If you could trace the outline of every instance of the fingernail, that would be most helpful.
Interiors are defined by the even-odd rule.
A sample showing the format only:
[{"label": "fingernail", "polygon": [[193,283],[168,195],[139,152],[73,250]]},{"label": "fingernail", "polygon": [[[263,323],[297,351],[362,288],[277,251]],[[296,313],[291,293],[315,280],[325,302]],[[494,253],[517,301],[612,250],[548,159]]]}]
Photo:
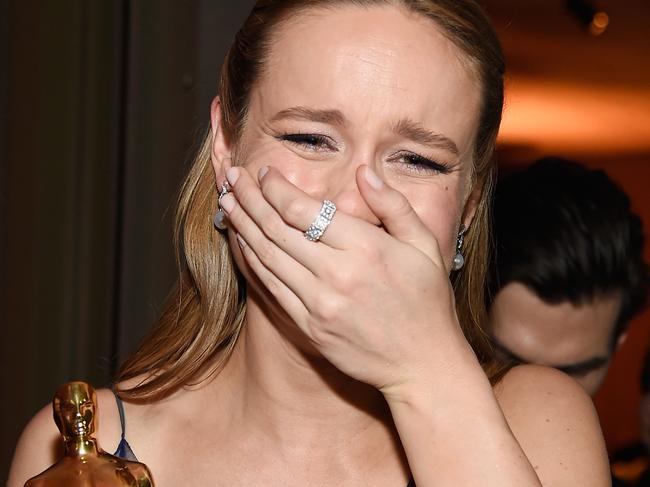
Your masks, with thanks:
[{"label": "fingernail", "polygon": [[374,170],[368,166],[365,169],[365,177],[367,181],[373,188],[378,190],[382,188],[384,183]]},{"label": "fingernail", "polygon": [[226,170],[226,177],[231,186],[234,186],[237,181],[239,177],[239,168],[237,167],[231,167]]},{"label": "fingernail", "polygon": [[229,213],[234,209],[236,203],[234,197],[231,193],[227,193],[222,197],[220,201],[220,205],[222,209]]},{"label": "fingernail", "polygon": [[261,180],[268,172],[269,168],[268,166],[265,166],[261,167],[258,173],[258,179]]},{"label": "fingernail", "polygon": [[240,248],[244,249],[247,245],[246,243],[239,233],[237,233],[236,236]]}]

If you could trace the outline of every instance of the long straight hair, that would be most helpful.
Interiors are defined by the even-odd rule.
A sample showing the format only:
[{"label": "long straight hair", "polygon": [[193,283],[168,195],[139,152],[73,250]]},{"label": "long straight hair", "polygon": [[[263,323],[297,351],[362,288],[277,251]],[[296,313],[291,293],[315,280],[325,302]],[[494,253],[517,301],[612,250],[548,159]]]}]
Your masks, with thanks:
[{"label": "long straight hair", "polygon": [[[489,254],[489,211],[494,175],[492,156],[501,119],[503,92],[504,60],[498,40],[479,3],[469,0],[259,0],[237,34],[222,65],[219,91],[222,109],[222,128],[228,141],[235,146],[244,128],[251,91],[263,73],[274,35],[284,22],[293,21],[298,13],[317,8],[324,9],[347,5],[362,7],[397,6],[432,20],[442,33],[458,47],[472,72],[476,75],[482,88],[482,103],[473,157],[473,184],[482,184],[482,192],[472,224],[465,238],[465,267],[451,276],[459,320],[465,335],[490,379],[497,382],[505,369],[493,361],[489,342],[486,337],[485,281]],[[162,399],[181,387],[195,383],[200,376],[217,373],[228,359],[243,325],[245,314],[246,286],[233,261],[227,241],[211,224],[216,209],[217,197],[210,155],[213,137],[207,133],[181,190],[176,214],[174,239],[180,276],[160,318],[134,355],[124,363],[117,376],[117,382],[144,375],[144,380],[134,386],[119,391],[122,397],[133,402],[147,402]]]}]

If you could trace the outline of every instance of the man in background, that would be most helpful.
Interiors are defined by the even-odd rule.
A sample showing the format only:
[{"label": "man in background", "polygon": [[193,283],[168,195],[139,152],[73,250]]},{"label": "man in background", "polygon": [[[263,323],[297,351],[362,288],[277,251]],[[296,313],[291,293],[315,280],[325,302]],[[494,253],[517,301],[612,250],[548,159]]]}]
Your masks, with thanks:
[{"label": "man in background", "polygon": [[606,375],[613,354],[625,339],[628,323],[645,305],[649,279],[648,267],[642,256],[644,241],[643,230],[639,217],[631,211],[628,196],[602,171],[590,170],[576,163],[558,158],[545,158],[522,171],[512,174],[498,184],[494,212],[496,253],[492,263],[489,294],[491,331],[495,350],[501,357],[516,363],[535,363],[554,367],[572,376],[592,395],[598,390]]}]

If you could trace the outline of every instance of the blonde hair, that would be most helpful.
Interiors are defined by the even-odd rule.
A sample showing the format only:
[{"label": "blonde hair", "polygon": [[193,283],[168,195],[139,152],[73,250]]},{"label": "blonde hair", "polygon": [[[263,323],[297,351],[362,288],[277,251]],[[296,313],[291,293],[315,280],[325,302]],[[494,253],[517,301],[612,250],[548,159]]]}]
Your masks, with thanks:
[{"label": "blonde hair", "polygon": [[[492,156],[502,112],[504,62],[499,43],[486,17],[475,0],[259,0],[237,35],[223,62],[220,79],[223,134],[231,144],[236,144],[244,128],[251,90],[261,75],[274,33],[282,22],[305,10],[350,5],[363,7],[397,5],[433,20],[447,37],[462,51],[483,86],[483,102],[475,145],[473,174],[475,184],[482,184],[483,190],[472,224],[465,238],[465,268],[452,276],[458,316],[465,335],[491,380],[496,381],[505,370],[491,359],[490,347],[483,328],[486,319],[485,300],[485,283],[489,250],[489,211],[494,175]],[[116,381],[124,381],[144,374],[145,378],[140,384],[118,391],[123,398],[135,402],[153,401],[164,398],[182,386],[191,384],[206,372],[217,373],[230,355],[242,327],[245,314],[246,286],[233,261],[226,238],[213,228],[211,221],[216,210],[217,196],[211,162],[212,135],[208,132],[180,192],[175,224],[175,244],[179,268],[178,281],[159,320],[133,356],[126,361],[118,373]]]}]

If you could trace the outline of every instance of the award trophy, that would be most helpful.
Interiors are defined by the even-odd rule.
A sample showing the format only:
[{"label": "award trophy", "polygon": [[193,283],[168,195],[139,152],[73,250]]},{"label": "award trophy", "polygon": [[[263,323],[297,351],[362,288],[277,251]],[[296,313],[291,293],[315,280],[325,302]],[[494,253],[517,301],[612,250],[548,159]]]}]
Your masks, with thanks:
[{"label": "award trophy", "polygon": [[95,427],[96,393],[90,384],[78,381],[65,384],[56,393],[53,400],[54,419],[62,436],[64,443],[64,457],[40,474],[25,482],[25,487],[139,487],[154,487],[150,472],[144,464],[127,460],[108,454],[101,449],[93,437]]}]

